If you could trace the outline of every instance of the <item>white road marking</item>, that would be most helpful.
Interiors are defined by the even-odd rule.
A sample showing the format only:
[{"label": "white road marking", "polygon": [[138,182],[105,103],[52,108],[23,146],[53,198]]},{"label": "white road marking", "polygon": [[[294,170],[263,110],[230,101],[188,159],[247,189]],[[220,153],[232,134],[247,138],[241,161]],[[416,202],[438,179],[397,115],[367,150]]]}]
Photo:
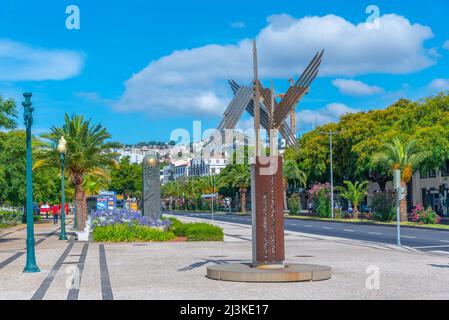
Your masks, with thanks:
[{"label": "white road marking", "polygon": [[354,232],[354,230],[346,229],[343,230],[346,232]]},{"label": "white road marking", "polygon": [[322,227],[322,228],[327,230],[331,230],[333,228],[327,227]]},{"label": "white road marking", "polygon": [[414,239],[416,239],[416,237],[408,236],[401,236],[401,238]]},{"label": "white road marking", "polygon": [[429,251],[431,252],[441,254],[449,255],[449,252],[447,251]]},{"label": "white road marking", "polygon": [[305,225],[305,227],[312,228],[312,226],[310,225]]},{"label": "white road marking", "polygon": [[296,226],[297,226],[299,225],[295,223],[291,223],[291,225]]},{"label": "white road marking", "polygon": [[449,241],[447,240],[440,240],[440,242],[447,243],[449,243]]},{"label": "white road marking", "polygon": [[376,235],[382,235],[382,233],[374,232],[368,232],[369,234]]}]

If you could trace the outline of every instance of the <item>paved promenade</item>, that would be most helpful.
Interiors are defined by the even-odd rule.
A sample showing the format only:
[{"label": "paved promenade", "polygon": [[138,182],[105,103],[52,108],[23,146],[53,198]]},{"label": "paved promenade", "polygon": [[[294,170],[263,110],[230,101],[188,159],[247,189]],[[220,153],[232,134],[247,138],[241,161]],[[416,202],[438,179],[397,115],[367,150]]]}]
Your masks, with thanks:
[{"label": "paved promenade", "polygon": [[92,242],[58,241],[58,229],[51,224],[36,225],[36,252],[38,264],[42,272],[34,274],[22,274],[25,261],[25,243],[26,229],[22,226],[0,231],[0,299],[217,299],[449,299],[449,259],[447,255],[421,252],[408,248],[399,249],[394,246],[291,232],[286,231],[286,253],[288,262],[330,265],[333,269],[333,278],[329,281],[310,283],[256,284],[220,282],[205,278],[206,266],[217,263],[240,262],[249,261],[251,257],[250,226],[219,221],[225,232],[225,242],[167,243],[143,243],[101,244]]}]

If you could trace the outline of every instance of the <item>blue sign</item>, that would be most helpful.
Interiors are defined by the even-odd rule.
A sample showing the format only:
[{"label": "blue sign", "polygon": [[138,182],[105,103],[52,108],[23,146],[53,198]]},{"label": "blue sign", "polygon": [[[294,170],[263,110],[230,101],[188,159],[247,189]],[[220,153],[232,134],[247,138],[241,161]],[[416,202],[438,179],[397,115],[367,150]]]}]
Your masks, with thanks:
[{"label": "blue sign", "polygon": [[105,192],[100,192],[100,193],[97,197],[97,209],[100,210],[114,210],[116,206],[116,192],[114,191],[103,191]]}]

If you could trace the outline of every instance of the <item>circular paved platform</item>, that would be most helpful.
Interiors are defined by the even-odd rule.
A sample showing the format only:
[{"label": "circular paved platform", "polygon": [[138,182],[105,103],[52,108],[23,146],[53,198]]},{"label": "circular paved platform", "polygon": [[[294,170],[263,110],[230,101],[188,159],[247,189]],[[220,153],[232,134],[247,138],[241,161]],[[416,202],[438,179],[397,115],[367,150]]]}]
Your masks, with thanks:
[{"label": "circular paved platform", "polygon": [[281,269],[266,269],[254,268],[249,264],[245,264],[223,264],[212,266],[207,268],[207,277],[215,280],[241,282],[294,282],[317,281],[327,280],[331,278],[331,268],[326,266],[302,264],[286,264],[285,268]]}]

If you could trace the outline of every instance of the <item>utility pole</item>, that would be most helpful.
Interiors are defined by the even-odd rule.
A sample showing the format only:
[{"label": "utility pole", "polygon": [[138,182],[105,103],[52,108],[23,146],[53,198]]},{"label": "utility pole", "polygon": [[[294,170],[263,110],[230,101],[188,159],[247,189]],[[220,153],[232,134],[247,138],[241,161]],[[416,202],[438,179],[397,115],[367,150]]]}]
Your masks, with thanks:
[{"label": "utility pole", "polygon": [[401,183],[401,170],[394,170],[393,173],[394,186],[396,193],[396,200],[397,230],[397,245],[401,247],[401,241],[400,220],[400,203],[403,196],[403,189]]},{"label": "utility pole", "polygon": [[342,131],[334,131],[330,130],[329,132],[320,132],[321,134],[325,134],[329,136],[330,154],[330,174],[331,194],[331,218],[334,219],[334,195],[333,176],[333,148],[332,139],[333,135],[336,135],[342,133]]},{"label": "utility pole", "polygon": [[[212,215],[212,221],[214,221],[214,205],[215,189],[215,176],[213,175],[212,174],[213,186],[212,203],[211,213]],[[209,174],[210,176],[210,171]]]}]

